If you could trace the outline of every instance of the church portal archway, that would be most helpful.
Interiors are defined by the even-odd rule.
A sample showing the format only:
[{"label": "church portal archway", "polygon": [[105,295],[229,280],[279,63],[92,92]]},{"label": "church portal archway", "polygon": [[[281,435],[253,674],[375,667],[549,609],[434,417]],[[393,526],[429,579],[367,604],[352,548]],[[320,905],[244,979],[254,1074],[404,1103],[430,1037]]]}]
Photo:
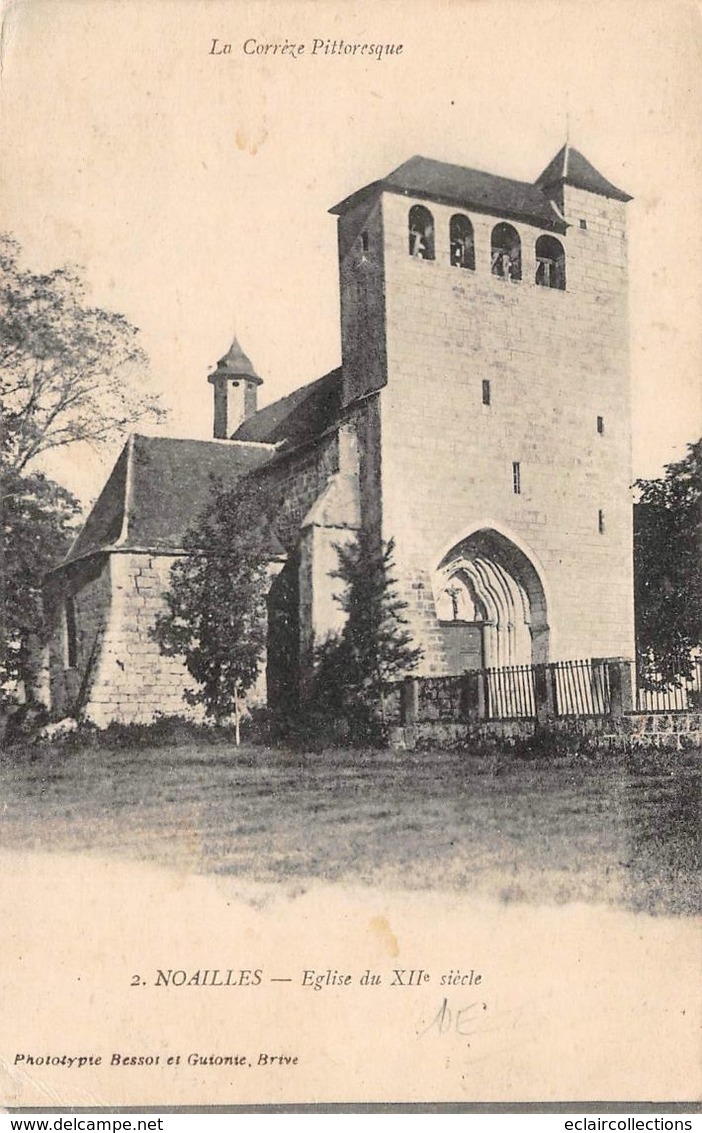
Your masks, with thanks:
[{"label": "church portal archway", "polygon": [[443,556],[435,576],[435,603],[449,668],[457,672],[472,668],[541,663],[549,661],[549,631],[545,590],[540,574],[529,555],[507,536],[491,527],[481,527],[462,539]]}]

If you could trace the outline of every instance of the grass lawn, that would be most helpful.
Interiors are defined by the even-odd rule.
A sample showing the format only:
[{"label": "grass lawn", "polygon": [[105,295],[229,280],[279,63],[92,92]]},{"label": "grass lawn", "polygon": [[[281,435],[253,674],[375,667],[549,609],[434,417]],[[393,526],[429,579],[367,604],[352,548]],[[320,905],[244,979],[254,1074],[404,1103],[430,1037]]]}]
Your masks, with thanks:
[{"label": "grass lawn", "polygon": [[403,753],[332,750],[311,754],[251,745],[236,749],[227,743],[191,738],[178,742],[125,744],[96,739],[86,744],[17,746],[0,758],[1,846],[6,849],[85,851],[150,861],[203,873],[230,874],[249,882],[279,883],[301,890],[315,880],[399,888],[446,890],[488,896],[506,902],[615,904],[652,913],[694,914],[700,910],[700,752],[640,754],[628,757],[603,754],[595,763],[576,759],[525,760],[506,753],[492,755],[434,751]]}]

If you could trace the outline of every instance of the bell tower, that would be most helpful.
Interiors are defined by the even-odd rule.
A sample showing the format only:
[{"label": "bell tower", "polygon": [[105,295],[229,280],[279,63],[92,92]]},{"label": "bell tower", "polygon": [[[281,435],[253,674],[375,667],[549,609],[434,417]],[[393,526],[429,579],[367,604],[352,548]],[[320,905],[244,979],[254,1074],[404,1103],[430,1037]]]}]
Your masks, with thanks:
[{"label": "bell tower", "polygon": [[347,412],[376,413],[374,438],[363,442],[361,468],[371,468],[382,493],[382,532],[395,540],[396,575],[413,636],[424,649],[424,673],[457,673],[481,661],[487,667],[591,657],[632,657],[634,648],[626,213],[630,196],[607,179],[572,145],[563,146],[535,182],[523,182],[418,156],[351,195],[330,211],[338,215],[344,406]]},{"label": "bell tower", "polygon": [[214,386],[214,420],[213,435],[215,439],[229,439],[236,431],[246,418],[257,411],[257,388],[262,384],[262,380],[256,373],[249,358],[245,355],[235,335],[228,351],[218,362],[216,368],[208,377],[208,382]]}]

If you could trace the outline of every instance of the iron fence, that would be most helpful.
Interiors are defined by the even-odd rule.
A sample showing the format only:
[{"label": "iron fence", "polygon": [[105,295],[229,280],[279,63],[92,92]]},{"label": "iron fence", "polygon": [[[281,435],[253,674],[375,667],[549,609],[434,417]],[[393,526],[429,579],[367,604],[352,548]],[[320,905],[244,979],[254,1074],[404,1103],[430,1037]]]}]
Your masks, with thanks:
[{"label": "iron fence", "polygon": [[[702,656],[694,659],[692,674],[688,677],[667,683],[648,674],[646,683],[640,674],[637,681],[636,706],[638,712],[663,713],[702,708]],[[655,682],[655,688],[645,687],[645,683],[649,684]]]},{"label": "iron fence", "polygon": [[534,718],[536,714],[536,700],[534,682],[534,668],[530,665],[516,665],[497,668],[488,668],[485,672],[486,700],[486,714],[488,719]]},{"label": "iron fence", "polygon": [[557,716],[605,715],[611,711],[611,695],[607,665],[591,660],[572,660],[551,663],[549,667],[553,684],[554,711]]},{"label": "iron fence", "polygon": [[[605,715],[611,711],[611,698],[607,666],[591,660],[572,660],[551,663],[546,670],[546,677],[550,680],[554,714],[559,716]],[[531,664],[485,669],[486,701],[486,714],[488,719],[535,718],[536,712],[535,670]]]},{"label": "iron fence", "polygon": [[523,664],[469,671],[460,676],[407,678],[405,690],[396,707],[403,723],[415,721],[482,719],[493,720],[523,720],[609,716],[620,716],[631,712],[650,713],[668,713],[702,709],[702,657],[696,659],[692,676],[651,689],[640,683],[636,686],[634,664],[618,658],[556,661],[538,666]]}]

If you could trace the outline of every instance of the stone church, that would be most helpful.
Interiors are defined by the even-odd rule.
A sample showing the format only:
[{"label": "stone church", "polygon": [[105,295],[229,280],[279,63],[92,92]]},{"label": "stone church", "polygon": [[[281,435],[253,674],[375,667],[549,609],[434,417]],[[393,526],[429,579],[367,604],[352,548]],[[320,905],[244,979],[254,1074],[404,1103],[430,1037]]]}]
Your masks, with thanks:
[{"label": "stone church", "polygon": [[[214,438],[210,441],[131,436],[67,558],[51,575],[47,588],[52,706],[58,714],[79,714],[99,725],[191,712],[182,698],[189,676],[180,660],[162,657],[150,634],[184,534],[206,504],[214,475],[227,486],[251,478],[280,504],[280,522],[270,554],[268,700],[304,694],[315,644],[339,625],[335,546],[363,525],[395,539],[397,576],[425,674],[453,674],[476,668],[581,658],[633,656],[632,524],[625,206],[630,197],[605,179],[582,154],[567,144],[531,184],[416,156],[330,209],[338,218],[342,366],[260,410],[256,402],[262,380],[236,340],[209,376],[214,399]],[[288,628],[284,649],[273,630],[283,615]]]}]

